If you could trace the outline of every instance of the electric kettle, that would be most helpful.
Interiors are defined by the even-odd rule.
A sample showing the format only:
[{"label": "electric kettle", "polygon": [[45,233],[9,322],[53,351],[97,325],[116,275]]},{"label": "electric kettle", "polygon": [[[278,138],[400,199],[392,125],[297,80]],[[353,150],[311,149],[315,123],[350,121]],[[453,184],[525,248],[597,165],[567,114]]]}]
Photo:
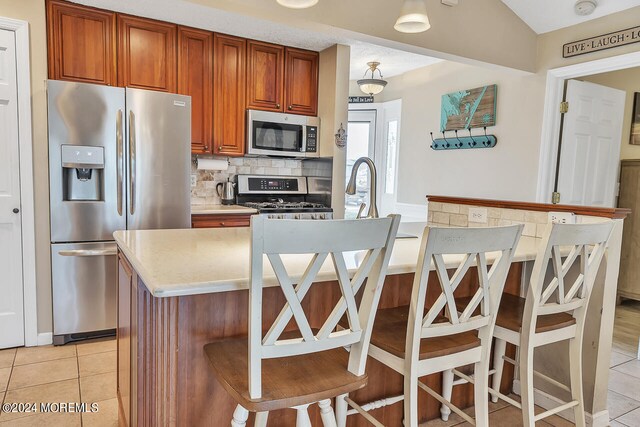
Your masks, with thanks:
[{"label": "electric kettle", "polygon": [[236,183],[230,182],[229,177],[226,182],[219,182],[216,186],[216,190],[220,198],[223,205],[231,205],[235,203],[235,192],[234,188]]}]

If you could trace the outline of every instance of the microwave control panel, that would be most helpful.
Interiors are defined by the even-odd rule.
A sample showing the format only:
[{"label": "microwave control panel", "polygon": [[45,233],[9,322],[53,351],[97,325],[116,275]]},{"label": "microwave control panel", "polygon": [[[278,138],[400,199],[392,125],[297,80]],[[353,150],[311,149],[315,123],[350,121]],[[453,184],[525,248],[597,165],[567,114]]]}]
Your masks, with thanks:
[{"label": "microwave control panel", "polygon": [[313,153],[317,152],[317,142],[318,126],[306,126],[306,152],[311,152]]}]

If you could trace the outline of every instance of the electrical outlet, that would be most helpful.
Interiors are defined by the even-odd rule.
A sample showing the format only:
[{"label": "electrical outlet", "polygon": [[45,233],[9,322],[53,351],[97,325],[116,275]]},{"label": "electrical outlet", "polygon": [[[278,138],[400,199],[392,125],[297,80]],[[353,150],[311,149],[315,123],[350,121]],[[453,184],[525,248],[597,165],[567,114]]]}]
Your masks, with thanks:
[{"label": "electrical outlet", "polygon": [[549,221],[553,223],[566,224],[575,224],[575,214],[570,212],[548,212]]},{"label": "electrical outlet", "polygon": [[487,209],[485,208],[469,208],[468,219],[469,222],[480,223],[487,223]]},{"label": "electrical outlet", "polygon": [[191,187],[195,187],[197,182],[197,176],[195,174],[191,174],[190,176],[191,180]]}]

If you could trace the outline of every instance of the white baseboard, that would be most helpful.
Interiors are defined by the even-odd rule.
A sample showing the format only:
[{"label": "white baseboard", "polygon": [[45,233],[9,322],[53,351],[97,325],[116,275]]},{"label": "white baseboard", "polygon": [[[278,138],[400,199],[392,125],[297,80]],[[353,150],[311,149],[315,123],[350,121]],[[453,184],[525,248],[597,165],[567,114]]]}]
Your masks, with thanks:
[{"label": "white baseboard", "polygon": [[[535,404],[547,410],[554,408],[565,403],[559,399],[547,393],[537,389],[534,389],[534,398]],[[605,427],[609,426],[609,413],[607,409],[594,414],[585,411],[585,420],[587,426],[598,427]],[[568,409],[557,414],[559,416],[573,423],[575,423],[574,413],[572,409]],[[513,382],[513,392],[518,395],[520,395],[520,382],[516,378]]]},{"label": "white baseboard", "polygon": [[395,211],[402,216],[401,221],[404,222],[427,222],[427,205],[415,204],[399,203],[395,203],[396,208]]},{"label": "white baseboard", "polygon": [[49,345],[53,343],[53,336],[52,332],[47,332],[45,333],[39,333],[37,339],[37,345],[40,346]]}]

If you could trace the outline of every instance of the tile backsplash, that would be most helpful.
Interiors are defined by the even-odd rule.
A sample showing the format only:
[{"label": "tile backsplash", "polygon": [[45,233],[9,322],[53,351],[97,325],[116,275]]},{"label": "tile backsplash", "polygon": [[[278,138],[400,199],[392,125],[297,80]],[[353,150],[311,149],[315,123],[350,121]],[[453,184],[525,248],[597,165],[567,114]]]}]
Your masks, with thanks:
[{"label": "tile backsplash", "polygon": [[[221,202],[215,188],[216,184],[225,181],[229,178],[233,179],[235,175],[240,174],[298,176],[322,176],[331,177],[332,171],[332,159],[307,160],[241,157],[229,157],[229,168],[225,171],[208,171],[196,169],[195,155],[192,160],[191,174],[195,177],[196,185],[191,187],[191,205],[220,204]],[[206,157],[211,158],[226,160],[226,157]]]},{"label": "tile backsplash", "polygon": [[[521,209],[515,209],[486,207],[452,203],[428,202],[428,224],[436,226],[467,227],[486,227],[505,226],[519,224],[524,224],[523,232],[523,236],[535,237],[539,238],[543,237],[550,221],[549,216],[549,212],[543,211],[536,211]],[[469,209],[475,209],[486,211],[486,221],[480,222],[470,221]],[[581,215],[575,215],[575,223],[586,223],[599,222],[607,220],[606,218]]]}]

